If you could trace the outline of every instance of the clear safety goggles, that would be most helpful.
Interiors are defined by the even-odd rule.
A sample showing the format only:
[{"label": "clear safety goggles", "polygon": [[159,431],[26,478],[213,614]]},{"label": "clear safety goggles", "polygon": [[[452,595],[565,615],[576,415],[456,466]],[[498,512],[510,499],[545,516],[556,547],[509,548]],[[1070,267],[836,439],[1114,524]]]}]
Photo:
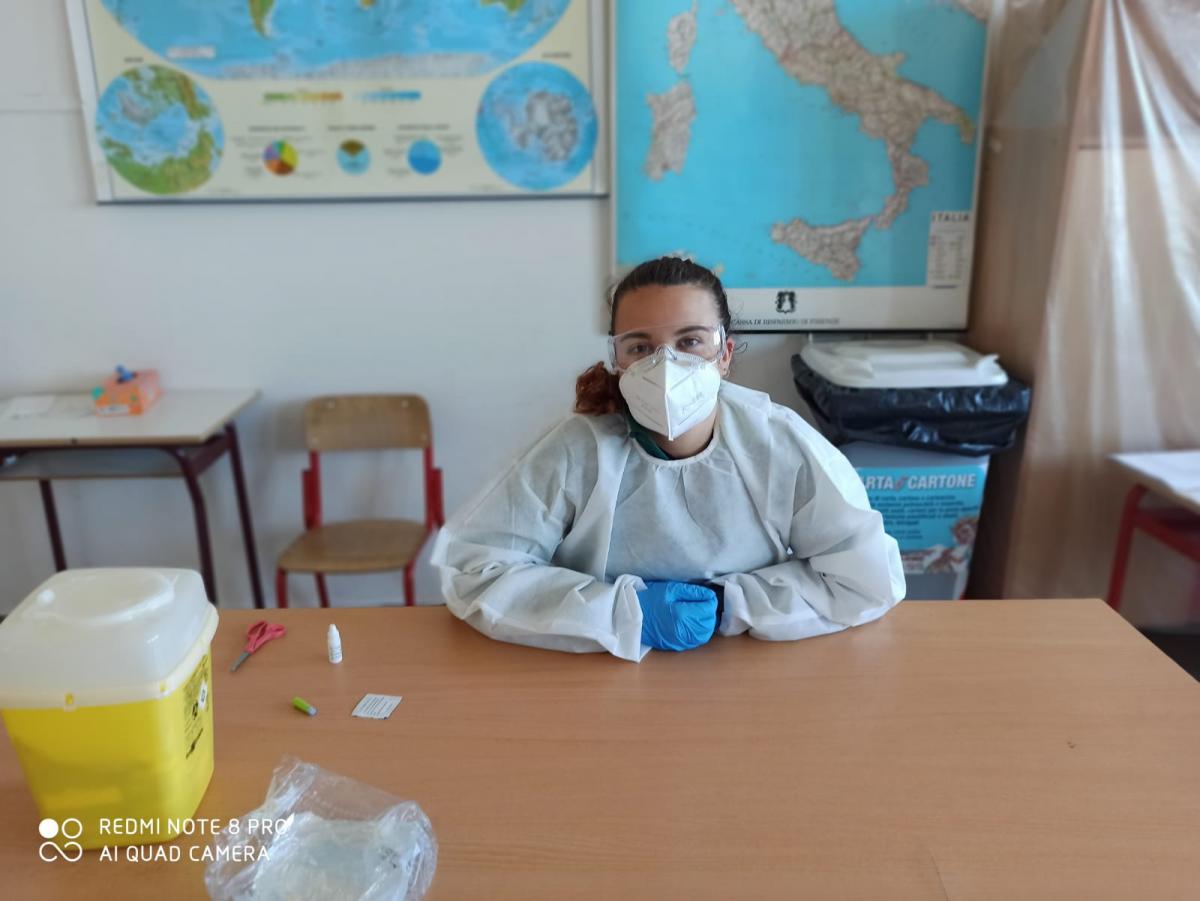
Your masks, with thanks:
[{"label": "clear safety goggles", "polygon": [[656,327],[629,331],[608,338],[609,364],[613,372],[622,372],[641,360],[652,356],[664,347],[675,354],[687,354],[709,362],[715,361],[722,355],[725,345],[725,332],[722,326],[687,324]]}]

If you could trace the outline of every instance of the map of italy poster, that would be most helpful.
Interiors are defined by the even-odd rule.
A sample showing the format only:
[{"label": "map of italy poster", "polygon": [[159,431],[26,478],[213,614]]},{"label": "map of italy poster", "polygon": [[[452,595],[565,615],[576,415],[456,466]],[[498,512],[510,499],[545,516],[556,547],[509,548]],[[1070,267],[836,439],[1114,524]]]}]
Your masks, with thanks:
[{"label": "map of italy poster", "polygon": [[469,196],[592,195],[607,192],[604,56],[601,0],[66,0],[98,197],[101,202]]},{"label": "map of italy poster", "polygon": [[718,271],[729,290],[736,327],[749,331],[962,328],[967,315],[990,0],[615,0],[615,252],[617,272],[662,253],[686,255]]}]

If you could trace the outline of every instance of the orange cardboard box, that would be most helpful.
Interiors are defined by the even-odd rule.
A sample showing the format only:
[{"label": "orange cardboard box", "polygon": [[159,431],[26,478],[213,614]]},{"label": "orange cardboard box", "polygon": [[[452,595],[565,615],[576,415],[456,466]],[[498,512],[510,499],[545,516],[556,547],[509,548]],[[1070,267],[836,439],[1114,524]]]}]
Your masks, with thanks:
[{"label": "orange cardboard box", "polygon": [[110,376],[102,386],[92,390],[96,414],[102,416],[125,415],[139,415],[155,403],[162,394],[157,370],[141,370],[133,373],[131,378],[121,381],[118,375]]}]

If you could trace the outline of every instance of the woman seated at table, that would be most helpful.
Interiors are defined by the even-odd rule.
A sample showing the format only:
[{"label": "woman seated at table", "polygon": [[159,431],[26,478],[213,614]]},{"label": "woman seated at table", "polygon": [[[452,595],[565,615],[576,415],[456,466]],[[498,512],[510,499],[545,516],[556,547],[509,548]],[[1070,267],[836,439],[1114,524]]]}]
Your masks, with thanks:
[{"label": "woman seated at table", "polygon": [[679,258],[663,258],[638,265],[618,284],[612,296],[608,364],[598,363],[578,377],[575,411],[451,519],[437,538],[433,558],[449,610],[495,639],[572,652],[606,650],[619,657],[638,661],[649,648],[682,651],[705,644],[716,633],[786,641],[830,633],[877,619],[902,598],[906,587],[897,546],[869,504],[862,483],[846,458],[790,409],[772,403],[767,395],[725,381],[734,353],[727,296],[717,276],[700,265]]}]

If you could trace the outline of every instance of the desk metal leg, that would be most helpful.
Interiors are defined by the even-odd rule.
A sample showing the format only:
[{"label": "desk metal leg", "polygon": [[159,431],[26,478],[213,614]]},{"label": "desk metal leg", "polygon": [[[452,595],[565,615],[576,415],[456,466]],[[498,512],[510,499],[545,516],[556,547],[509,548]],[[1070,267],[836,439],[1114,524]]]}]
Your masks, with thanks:
[{"label": "desk metal leg", "polygon": [[198,473],[186,453],[173,448],[169,452],[179,465],[192,502],[198,541],[201,574],[209,600],[215,607],[218,602],[213,566],[211,545],[208,527],[205,501],[199,484]]},{"label": "desk metal leg", "polygon": [[65,554],[53,493],[52,485],[49,480],[43,479],[38,481],[51,544],[56,571],[60,572],[67,569]]},{"label": "desk metal leg", "polygon": [[1123,509],[1115,551],[1107,599],[1112,608],[1119,611],[1121,605],[1123,589],[1137,511],[1141,501],[1146,492],[1146,488],[1136,484],[1127,494]]},{"label": "desk metal leg", "polygon": [[226,426],[231,464],[233,473],[240,520],[255,606],[261,610],[265,606],[261,583],[256,547],[249,504],[247,496],[242,462],[237,434],[235,425],[231,422]]}]

